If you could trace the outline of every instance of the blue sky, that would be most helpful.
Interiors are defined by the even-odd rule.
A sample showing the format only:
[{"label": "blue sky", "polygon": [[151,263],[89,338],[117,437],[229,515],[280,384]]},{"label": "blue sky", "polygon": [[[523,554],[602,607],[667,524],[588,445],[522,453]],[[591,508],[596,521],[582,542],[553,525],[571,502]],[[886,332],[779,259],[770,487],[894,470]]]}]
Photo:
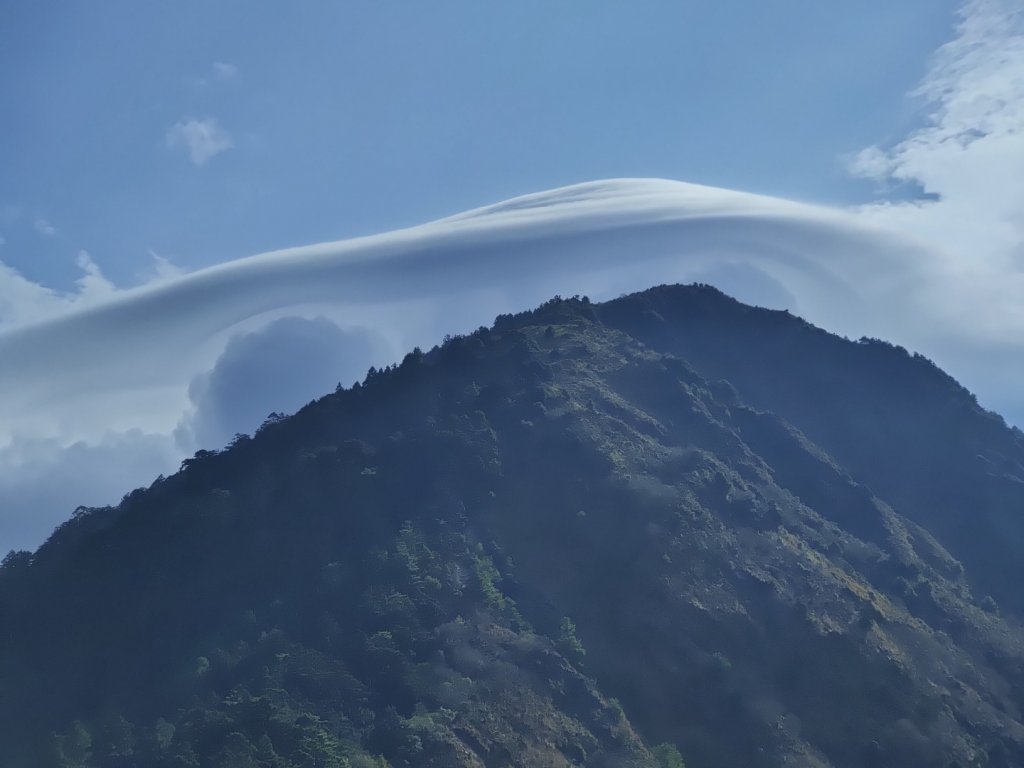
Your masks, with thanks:
[{"label": "blue sky", "polygon": [[[32,279],[65,289],[78,275],[77,252],[85,248],[114,282],[131,285],[152,269],[150,250],[190,269],[261,251],[405,226],[519,194],[597,178],[624,176],[663,177],[829,203],[869,199],[874,187],[847,174],[844,158],[860,148],[905,134],[920,116],[907,94],[925,73],[930,53],[951,36],[955,3],[944,0],[876,0],[840,4],[809,1],[610,2],[529,0],[506,3],[309,2],[289,4],[239,2],[106,0],[102,1],[7,3],[0,31],[0,88],[7,118],[0,122],[0,203],[8,212],[0,258]],[[171,147],[170,134],[191,120],[223,133],[224,151],[193,164],[183,140]]]},{"label": "blue sky", "polygon": [[[671,280],[712,282],[742,300],[790,310],[835,333],[884,338],[931,357],[1013,424],[1024,424],[1024,69],[1024,0],[864,0],[860,3],[742,0],[595,2],[588,0],[255,3],[230,0],[33,0],[0,9],[0,482],[0,550],[35,546],[78,505],[110,504],[201,448],[219,448],[237,432],[251,432],[270,411],[288,411],[407,352],[561,293],[603,299]],[[522,194],[529,197],[460,215]]]}]

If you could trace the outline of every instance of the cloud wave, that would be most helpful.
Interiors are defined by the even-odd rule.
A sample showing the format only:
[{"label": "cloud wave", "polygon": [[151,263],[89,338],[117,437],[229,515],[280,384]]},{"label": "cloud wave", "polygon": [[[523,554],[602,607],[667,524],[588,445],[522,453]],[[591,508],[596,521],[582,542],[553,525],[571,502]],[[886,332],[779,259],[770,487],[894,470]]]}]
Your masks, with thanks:
[{"label": "cloud wave", "polygon": [[[452,302],[484,292],[498,293],[463,320],[485,323],[507,306],[521,306],[558,291],[608,296],[656,282],[689,278],[722,263],[747,264],[769,277],[797,299],[794,309],[843,332],[884,333],[895,315],[910,315],[901,300],[922,257],[919,246],[897,235],[863,225],[844,213],[760,196],[662,180],[615,180],[578,185],[528,196],[417,227],[370,237],[261,254],[117,294],[54,318],[0,333],[0,357],[6,364],[0,372],[0,421],[8,429],[27,428],[44,410],[70,423],[83,397],[183,386],[213,359],[226,331],[250,318],[295,307],[326,305],[371,314],[389,303],[403,308],[380,318],[374,325],[400,345],[420,324],[409,320],[418,303]],[[885,306],[886,322],[877,312]]]},{"label": "cloud wave", "polygon": [[[237,432],[253,430],[270,410],[291,410],[340,381],[348,384],[370,365],[383,365],[416,345],[429,347],[445,333],[463,331],[491,322],[496,314],[529,306],[558,293],[585,293],[601,299],[669,280],[712,279],[739,297],[764,304],[782,304],[838,329],[881,334],[900,308],[900,273],[910,279],[920,254],[916,244],[835,211],[736,192],[662,180],[610,180],[529,195],[417,227],[368,237],[263,254],[183,275],[165,271],[159,281],[127,290],[114,288],[84,252],[78,260],[83,273],[76,295],[57,295],[8,272],[8,282],[24,296],[0,324],[0,470],[1,548],[37,541],[77,504],[113,502],[133,484],[146,484],[156,473],[173,471],[182,457],[200,447],[219,448]],[[54,494],[55,478],[74,494]],[[354,328],[373,328],[373,337]]]}]

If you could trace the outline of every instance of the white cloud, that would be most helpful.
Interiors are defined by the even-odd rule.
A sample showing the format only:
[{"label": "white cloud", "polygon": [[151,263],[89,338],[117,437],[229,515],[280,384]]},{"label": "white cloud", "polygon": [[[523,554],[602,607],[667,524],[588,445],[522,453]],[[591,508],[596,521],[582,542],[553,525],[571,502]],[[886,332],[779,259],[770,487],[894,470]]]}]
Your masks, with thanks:
[{"label": "white cloud", "polygon": [[103,274],[99,267],[93,261],[87,251],[80,250],[75,261],[84,274],[76,280],[79,296],[86,301],[100,300],[113,296],[117,289]]},{"label": "white cloud", "polygon": [[107,433],[98,435],[91,441],[78,441],[68,445],[57,439],[17,437],[0,449],[0,549],[5,553],[11,549],[34,549],[79,505],[97,506],[116,503],[127,492],[138,486],[149,485],[158,475],[176,467],[181,458],[170,436],[149,434],[133,430],[119,434]]},{"label": "white cloud", "polygon": [[[971,0],[961,9],[955,38],[937,52],[927,75],[915,95],[923,99],[928,111],[924,127],[889,147],[868,147],[855,158],[852,171],[887,184],[912,183],[927,193],[924,199],[907,202],[882,202],[866,206],[858,212],[862,219],[913,235],[925,243],[932,256],[907,300],[927,308],[926,317],[942,316],[927,344],[941,350],[938,361],[965,371],[977,348],[989,348],[990,363],[973,362],[977,373],[990,378],[983,388],[992,394],[990,402],[1004,401],[1022,382],[1013,365],[998,365],[996,354],[1021,355],[1020,341],[1024,328],[1024,185],[1020,181],[1024,176],[1024,3],[1019,0]],[[948,344],[938,337],[952,334]]]},{"label": "white cloud", "polygon": [[[934,356],[935,350],[964,365],[951,371],[984,394],[993,366],[1011,382],[1024,379],[1024,321],[1013,340],[979,345],[971,328],[959,328],[943,302],[926,302],[913,287],[927,279],[935,253],[914,241],[871,224],[861,215],[732,191],[661,180],[611,180],[538,193],[413,228],[373,236],[258,255],[130,289],[114,289],[86,256],[80,261],[84,274],[76,296],[55,295],[9,271],[8,282],[26,296],[13,319],[0,324],[0,447],[28,439],[54,445],[103,445],[106,436],[131,432],[169,436],[177,429],[182,442],[221,441],[274,401],[273,387],[252,392],[254,407],[239,415],[224,409],[233,389],[256,356],[260,365],[280,365],[296,334],[265,333],[235,345],[236,356],[223,352],[230,335],[276,314],[325,314],[340,327],[367,326],[382,335],[374,353],[393,360],[414,345],[430,346],[445,332],[465,331],[493,320],[497,313],[529,306],[555,294],[586,293],[599,300],[661,282],[716,279],[744,299],[782,305],[842,334],[882,336]],[[985,403],[1013,409],[1024,405],[1019,387]],[[957,284],[936,287],[953,296]],[[316,343],[336,334],[314,333]],[[48,319],[31,323],[33,311]],[[173,471],[177,455],[161,471]],[[250,383],[267,377],[243,375]],[[303,367],[293,359],[284,368]]]},{"label": "white cloud", "polygon": [[[78,310],[82,310],[113,298],[121,290],[108,280],[88,252],[80,250],[75,260],[82,274],[74,283],[75,290],[67,292],[57,291],[28,280],[13,268],[0,261],[0,337],[22,326],[42,323]],[[155,274],[146,279],[143,284],[152,284],[184,274],[179,269],[165,260],[155,261]]]},{"label": "white cloud", "polygon": [[[265,313],[313,305],[330,306],[345,326],[353,317],[384,334],[396,350],[432,342],[445,331],[462,330],[492,321],[495,313],[532,304],[558,292],[608,296],[670,280],[696,279],[726,263],[756,267],[762,285],[773,280],[797,300],[792,308],[839,331],[897,337],[901,319],[922,309],[902,302],[904,287],[924,258],[914,245],[892,234],[861,225],[841,212],[736,192],[667,181],[620,180],[581,185],[530,196],[414,228],[375,236],[254,256],[113,295],[49,321],[0,333],[0,392],[0,441],[13,430],[81,424],[69,437],[83,440],[98,409],[87,404],[98,395],[113,398],[161,389],[175,393],[164,410],[148,406],[130,426],[165,429],[191,378],[211,366],[230,329]],[[445,307],[463,303],[457,318]],[[128,418],[130,408],[119,406],[118,418]],[[60,377],[52,376],[59,359]]]},{"label": "white cloud", "polygon": [[163,282],[177,278],[186,273],[185,270],[175,264],[169,259],[161,255],[150,249],[148,253],[152,260],[150,271],[144,275],[143,283],[147,284]]},{"label": "white cloud", "polygon": [[232,148],[233,144],[232,139],[215,118],[209,117],[204,119],[188,118],[182,119],[168,130],[166,140],[168,147],[185,149],[194,165],[203,166],[212,158]]},{"label": "white cloud", "polygon": [[381,364],[382,343],[372,332],[358,328],[345,330],[324,317],[305,318],[291,316],[280,318],[257,330],[232,337],[212,369],[193,378],[188,387],[191,409],[174,431],[181,449],[190,454],[199,448],[223,447],[238,433],[252,433],[271,412],[291,413],[313,399],[333,390],[340,383],[349,385],[364,375],[371,364]]},{"label": "white cloud", "polygon": [[58,314],[67,309],[67,304],[57,292],[37,284],[26,279],[12,268],[0,261],[0,332],[46,318]]},{"label": "white cloud", "polygon": [[51,223],[41,216],[37,216],[33,222],[33,226],[37,233],[47,237],[51,237],[56,235],[58,231]]},{"label": "white cloud", "polygon": [[[251,429],[271,410],[286,410],[341,381],[349,385],[370,364],[383,365],[414,345],[429,346],[446,332],[470,329],[493,319],[495,314],[544,299],[551,293],[581,290],[575,273],[590,281],[592,268],[615,268],[633,244],[652,243],[651,259],[664,259],[678,248],[657,231],[659,218],[671,219],[681,238],[715,239],[713,232],[701,234],[705,214],[749,211],[755,228],[759,211],[803,210],[790,204],[667,182],[619,182],[559,191],[405,231],[248,258],[183,276],[153,255],[164,278],[133,289],[116,289],[85,252],[78,257],[83,274],[72,294],[58,293],[30,281],[0,263],[0,453],[0,500],[6,527],[0,525],[0,549],[22,545],[80,503],[104,503],[120,497],[112,490],[146,481],[144,473],[173,472],[185,449],[222,444],[233,432]],[[337,323],[289,321],[225,345],[231,332],[276,311],[294,314],[313,304]],[[130,455],[138,434],[168,441],[158,452],[146,441],[148,461],[133,474],[122,469],[119,450]],[[373,340],[336,326],[367,325],[383,334]],[[266,376],[266,371],[304,371],[302,378]],[[632,288],[654,280],[634,274]]]}]

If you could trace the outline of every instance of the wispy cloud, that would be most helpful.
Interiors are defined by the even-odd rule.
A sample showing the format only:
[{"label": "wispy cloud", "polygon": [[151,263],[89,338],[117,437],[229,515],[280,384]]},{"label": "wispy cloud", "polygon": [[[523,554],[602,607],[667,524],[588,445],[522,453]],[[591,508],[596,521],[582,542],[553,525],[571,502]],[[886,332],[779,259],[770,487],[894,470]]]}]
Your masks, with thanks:
[{"label": "wispy cloud", "polygon": [[143,283],[150,284],[172,280],[185,274],[185,270],[175,264],[169,259],[159,254],[150,248],[148,254],[152,260],[149,272],[143,275]]},{"label": "wispy cloud", "polygon": [[[58,291],[27,279],[15,269],[0,261],[0,338],[20,327],[44,323],[69,314],[85,310],[113,299],[124,293],[173,281],[185,275],[186,271],[153,251],[148,251],[152,259],[151,269],[140,275],[136,286],[127,288],[119,287],[106,277],[99,266],[87,251],[81,249],[76,256],[75,262],[81,273],[74,283],[74,289],[70,291]],[[0,435],[0,445],[4,441]]]},{"label": "wispy cloud", "polygon": [[212,65],[212,70],[215,78],[221,81],[227,81],[235,79],[238,75],[240,70],[238,66],[231,63],[220,61],[215,61]]},{"label": "wispy cloud", "polygon": [[114,295],[117,291],[117,287],[105,277],[99,267],[92,259],[87,251],[80,250],[75,261],[83,274],[76,282],[79,296],[87,302],[105,299]]},{"label": "wispy cloud", "polygon": [[[970,0],[961,9],[955,38],[937,52],[928,73],[915,95],[928,105],[924,127],[892,145],[866,148],[853,161],[853,172],[890,184],[912,183],[927,193],[925,199],[896,203],[884,201],[863,207],[859,214],[864,220],[912,234],[926,244],[932,257],[908,299],[946,318],[935,334],[952,334],[966,345],[1004,349],[1003,354],[1021,354],[1019,339],[1024,330],[1024,186],[1020,181],[1024,176],[1024,3],[1020,0]],[[1021,376],[1010,376],[1009,365],[999,363],[993,352],[986,364],[975,363],[975,373],[989,379],[993,388],[1020,389]]]},{"label": "wispy cloud", "polygon": [[33,227],[37,233],[47,237],[51,237],[56,235],[58,231],[51,223],[42,216],[37,216],[33,223]]},{"label": "wispy cloud", "polygon": [[197,166],[203,166],[212,158],[232,148],[233,142],[231,137],[215,118],[209,117],[203,119],[191,118],[184,118],[171,127],[166,134],[167,147],[185,149],[192,163]]}]

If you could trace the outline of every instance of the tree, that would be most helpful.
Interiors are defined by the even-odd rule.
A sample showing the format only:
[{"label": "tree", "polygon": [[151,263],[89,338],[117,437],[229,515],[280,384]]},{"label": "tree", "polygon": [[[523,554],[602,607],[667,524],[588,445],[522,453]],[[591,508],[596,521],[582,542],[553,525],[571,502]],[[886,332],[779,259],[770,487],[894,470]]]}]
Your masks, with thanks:
[{"label": "tree", "polygon": [[685,764],[679,751],[674,745],[667,743],[663,743],[656,746],[652,751],[657,761],[658,768],[685,768]]},{"label": "tree", "polygon": [[61,768],[87,768],[91,765],[92,749],[92,737],[89,731],[82,722],[75,720],[68,734],[54,736],[54,748],[57,765]]},{"label": "tree", "polygon": [[568,617],[563,617],[560,626],[557,643],[557,647],[560,653],[573,663],[578,665],[581,664],[586,653],[585,649],[577,636],[575,623]]},{"label": "tree", "polygon": [[214,765],[218,768],[256,768],[257,764],[255,759],[254,748],[245,735],[238,732],[232,732],[226,738],[222,749],[215,759]]},{"label": "tree", "polygon": [[6,556],[0,562],[0,569],[8,569],[12,570],[29,565],[32,560],[32,553],[25,550],[10,550]]}]

